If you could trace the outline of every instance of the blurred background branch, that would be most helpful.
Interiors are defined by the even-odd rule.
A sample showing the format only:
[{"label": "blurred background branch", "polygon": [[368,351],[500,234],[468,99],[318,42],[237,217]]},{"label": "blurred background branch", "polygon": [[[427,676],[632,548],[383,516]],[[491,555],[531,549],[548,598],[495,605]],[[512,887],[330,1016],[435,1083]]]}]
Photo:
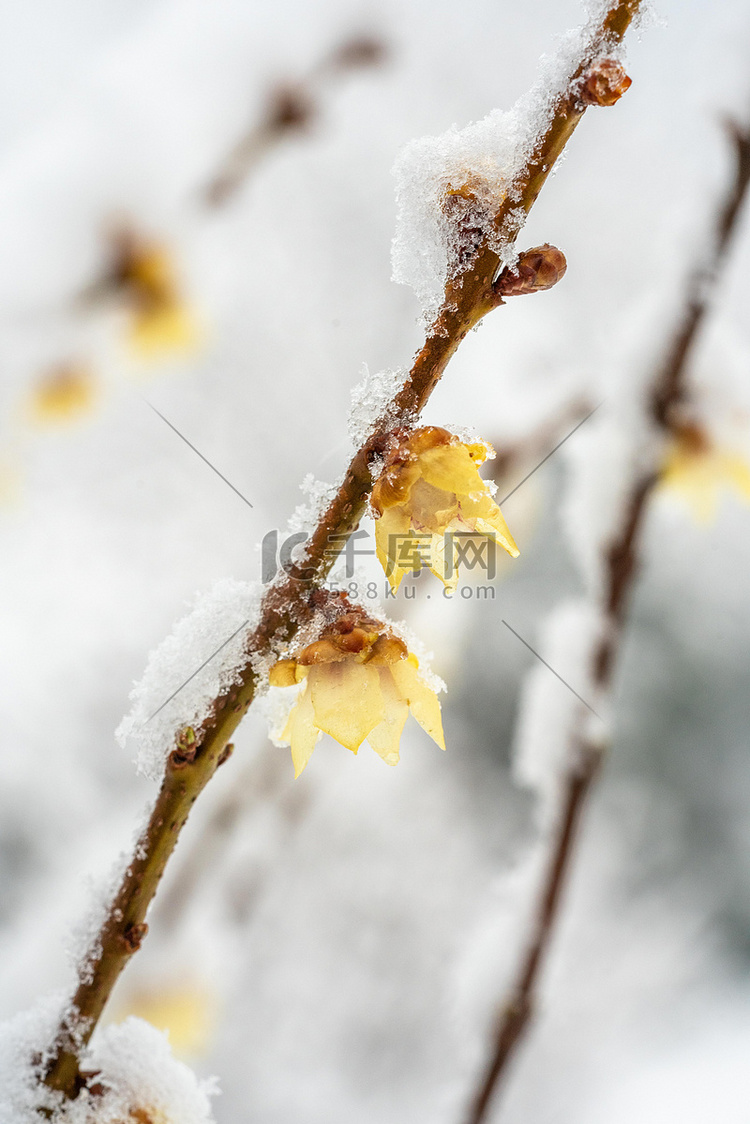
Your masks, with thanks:
[{"label": "blurred background branch", "polygon": [[[594,706],[611,712],[613,680],[629,603],[642,561],[642,529],[670,444],[680,439],[688,423],[696,423],[691,410],[689,376],[691,359],[700,333],[712,307],[715,287],[730,251],[750,181],[750,131],[732,122],[728,128],[736,165],[716,208],[714,245],[707,260],[701,260],[688,281],[680,321],[673,330],[663,358],[644,388],[642,424],[651,435],[650,466],[645,471],[637,465],[627,496],[621,504],[622,523],[614,538],[602,542],[598,547],[605,564],[606,580],[599,609],[602,624],[599,639],[590,652]],[[496,1029],[487,1066],[466,1117],[467,1124],[480,1124],[485,1121],[507,1074],[507,1067],[536,1014],[539,985],[559,919],[565,883],[573,863],[581,816],[601,765],[608,739],[598,723],[581,706],[576,713],[576,721],[568,733],[569,763],[559,783],[560,794],[549,844],[549,855],[537,896],[537,904],[517,970]]]}]

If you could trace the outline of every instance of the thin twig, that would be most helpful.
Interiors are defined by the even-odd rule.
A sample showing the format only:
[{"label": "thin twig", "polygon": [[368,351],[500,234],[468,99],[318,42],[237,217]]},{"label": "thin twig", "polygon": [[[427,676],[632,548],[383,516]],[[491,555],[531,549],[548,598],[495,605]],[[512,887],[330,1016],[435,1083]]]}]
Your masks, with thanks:
[{"label": "thin twig", "polygon": [[[560,798],[547,866],[542,877],[537,907],[513,985],[496,1029],[490,1059],[466,1118],[466,1124],[483,1124],[508,1064],[534,1015],[537,989],[558,920],[564,884],[574,857],[581,817],[601,763],[604,747],[592,738],[582,735],[582,715],[571,748],[571,763],[562,782]],[[709,261],[696,270],[688,284],[682,320],[653,381],[653,392],[648,408],[661,433],[661,441],[666,442],[679,419],[679,410],[686,396],[689,361],[710,307],[711,287],[727,257],[750,179],[750,134],[732,124],[730,131],[735,150],[736,168],[723,198],[719,201],[716,236]],[[624,619],[641,555],[642,529],[657,479],[652,473],[634,480],[619,534],[606,550],[607,574],[604,608],[607,627],[597,651],[593,652],[593,676],[599,699],[611,690],[613,672],[622,637]]]},{"label": "thin twig", "polygon": [[239,189],[259,159],[287,136],[305,130],[320,111],[320,97],[324,83],[355,68],[377,64],[384,58],[386,51],[384,43],[374,37],[360,36],[345,42],[322,59],[305,79],[279,86],[271,93],[261,120],[247,132],[226,157],[221,167],[203,191],[204,202],[215,207],[227,202]]},{"label": "thin twig", "polygon": [[[123,881],[111,903],[106,921],[82,967],[71,1010],[54,1043],[44,1082],[70,1098],[76,1096],[82,1084],[77,1055],[88,1042],[116,980],[145,933],[145,915],[192,804],[224,758],[225,747],[252,702],[256,684],[255,660],[285,646],[314,612],[310,594],[323,583],[336,559],[330,544],[342,545],[360,522],[373,481],[369,463],[383,448],[393,417],[417,418],[463,338],[487,313],[503,302],[495,281],[501,262],[484,241],[472,247],[469,268],[447,279],[444,304],[414,362],[408,378],[371,437],[354,456],[344,480],[309,541],[305,562],[268,590],[262,603],[260,623],[247,642],[248,659],[238,684],[215,700],[210,718],[199,732],[189,755],[173,752],[168,758],[164,780],[153,812]],[[514,232],[518,230],[517,209],[530,210],[561,152],[584,114],[586,103],[579,90],[601,49],[621,40],[640,7],[640,0],[614,0],[589,42],[565,92],[559,98],[527,164],[500,203],[494,221],[497,230]]]}]

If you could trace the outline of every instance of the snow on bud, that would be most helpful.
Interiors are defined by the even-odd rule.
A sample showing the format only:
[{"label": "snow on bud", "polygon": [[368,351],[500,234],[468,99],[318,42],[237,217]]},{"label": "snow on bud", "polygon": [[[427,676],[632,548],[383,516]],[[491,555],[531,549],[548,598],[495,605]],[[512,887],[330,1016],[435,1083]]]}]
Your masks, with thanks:
[{"label": "snow on bud", "polygon": [[514,558],[519,551],[485,481],[479,476],[478,467],[493,451],[482,442],[467,444],[445,429],[428,425],[409,432],[395,431],[385,454],[383,470],[372,491],[371,506],[376,519],[376,547],[378,558],[395,593],[405,575],[426,565],[451,591],[457,587],[458,564],[453,547],[453,536],[477,535],[493,540]]},{"label": "snow on bud", "polygon": [[387,765],[398,764],[400,739],[409,711],[441,749],[445,747],[439,703],[435,691],[419,672],[419,663],[402,640],[390,632],[384,622],[371,617],[341,594],[327,599],[323,607],[327,619],[317,639],[292,658],[280,660],[271,669],[268,680],[273,688],[302,684],[278,740],[283,744],[290,745],[296,778],[306,766],[321,735],[326,733],[355,754],[366,739]]},{"label": "snow on bud", "polygon": [[608,107],[613,105],[619,100],[632,84],[632,80],[627,75],[622,65],[614,59],[604,59],[596,63],[584,78],[581,89],[581,100],[585,106],[595,106]]}]

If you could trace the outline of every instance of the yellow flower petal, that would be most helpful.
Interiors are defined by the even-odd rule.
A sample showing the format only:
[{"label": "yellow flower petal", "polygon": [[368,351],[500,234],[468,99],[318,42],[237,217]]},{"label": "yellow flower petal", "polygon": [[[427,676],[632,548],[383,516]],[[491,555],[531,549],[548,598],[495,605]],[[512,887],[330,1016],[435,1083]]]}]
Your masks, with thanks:
[{"label": "yellow flower petal", "polygon": [[130,331],[130,341],[133,349],[144,358],[153,358],[164,352],[192,350],[197,345],[199,337],[196,322],[185,306],[175,301],[135,310]]},{"label": "yellow flower petal", "polygon": [[733,485],[742,498],[750,501],[750,467],[745,460],[736,455],[724,453],[720,456],[722,477]]},{"label": "yellow flower petal", "polygon": [[459,572],[458,564],[454,561],[452,573],[446,573],[447,565],[445,557],[445,535],[433,533],[430,546],[430,569],[434,575],[440,579],[448,592],[453,593],[458,586]]},{"label": "yellow flower petal", "polygon": [[403,578],[411,569],[398,564],[401,540],[409,533],[410,521],[408,514],[400,507],[390,507],[385,510],[383,514],[375,523],[376,553],[379,561],[388,579],[393,593],[397,591]]},{"label": "yellow flower petal", "polygon": [[35,420],[44,424],[66,422],[77,419],[81,415],[88,412],[94,404],[98,390],[93,374],[86,367],[70,365],[61,367],[47,374],[38,380],[32,391],[30,406],[31,412]]},{"label": "yellow flower petal", "polygon": [[386,717],[377,668],[351,660],[340,663],[322,664],[311,667],[309,678],[315,725],[355,753],[368,735]]},{"label": "yellow flower petal", "polygon": [[715,519],[721,490],[732,489],[745,501],[750,501],[750,468],[745,460],[737,454],[721,451],[706,444],[695,447],[686,439],[681,442],[678,438],[666,455],[660,478],[660,485],[681,495],[689,506],[694,517],[699,524],[707,525]]},{"label": "yellow flower petal", "polygon": [[415,530],[442,533],[451,521],[457,517],[459,510],[458,498],[455,492],[448,492],[424,480],[419,480],[412,490],[408,506],[404,508],[411,520],[411,524]]},{"label": "yellow flower petal", "polygon": [[425,682],[418,673],[418,664],[414,655],[409,658],[393,665],[390,670],[400,696],[407,702],[413,716],[426,732],[442,750],[446,750],[442,725],[440,704],[435,693]]},{"label": "yellow flower petal", "polygon": [[461,498],[460,505],[460,516],[463,521],[469,523],[477,533],[485,534],[495,539],[511,557],[519,556],[519,551],[500,509],[488,493],[482,496],[474,498]]},{"label": "yellow flower petal", "polygon": [[269,671],[269,685],[277,687],[286,687],[293,686],[297,681],[295,673],[297,665],[295,660],[291,659],[285,659],[277,662]]},{"label": "yellow flower petal", "polygon": [[367,739],[370,745],[386,764],[394,766],[400,761],[399,749],[400,739],[409,711],[408,705],[399,693],[389,667],[379,668],[380,685],[385,711],[385,716],[382,722],[370,732]]},{"label": "yellow flower petal", "polygon": [[158,1029],[169,1033],[170,1046],[177,1057],[192,1058],[204,1054],[210,1046],[214,1031],[216,1014],[216,1002],[207,988],[192,982],[167,984],[163,987],[135,992],[127,1006],[126,1013],[142,1018]]},{"label": "yellow flower petal", "polygon": [[457,443],[424,450],[419,457],[419,463],[424,480],[442,490],[459,494],[468,494],[486,490],[486,485],[480,476],[476,465],[467,446],[461,443]]},{"label": "yellow flower petal", "polygon": [[306,683],[290,713],[287,723],[281,735],[281,740],[290,743],[296,780],[307,764],[322,733],[315,723],[315,715],[309,683]]}]

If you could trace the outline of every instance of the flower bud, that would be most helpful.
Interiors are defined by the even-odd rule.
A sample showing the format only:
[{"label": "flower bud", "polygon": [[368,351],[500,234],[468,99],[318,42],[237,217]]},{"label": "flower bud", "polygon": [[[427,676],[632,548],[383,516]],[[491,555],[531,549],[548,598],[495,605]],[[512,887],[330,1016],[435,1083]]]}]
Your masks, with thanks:
[{"label": "flower bud", "polygon": [[584,78],[581,90],[581,100],[585,106],[599,106],[606,107],[614,105],[630,87],[632,81],[627,75],[622,65],[614,59],[604,59],[595,64]]}]

